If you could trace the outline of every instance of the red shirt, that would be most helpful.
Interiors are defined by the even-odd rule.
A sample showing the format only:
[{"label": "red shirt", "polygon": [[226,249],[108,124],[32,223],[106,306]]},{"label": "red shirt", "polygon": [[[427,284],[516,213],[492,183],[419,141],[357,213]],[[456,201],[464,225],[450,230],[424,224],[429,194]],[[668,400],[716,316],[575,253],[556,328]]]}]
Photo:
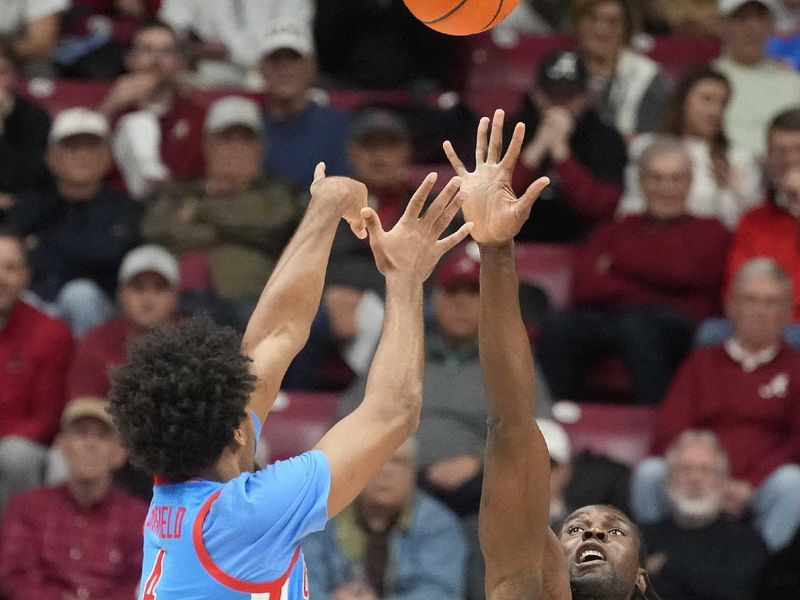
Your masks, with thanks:
[{"label": "red shirt", "polygon": [[734,478],[747,480],[757,486],[773,471],[781,465],[800,461],[800,352],[784,345],[773,360],[747,374],[722,346],[713,346],[694,351],[680,369],[660,409],[655,429],[654,451],[662,454],[682,432],[691,429],[709,429],[717,435],[728,453]]},{"label": "red shirt", "polygon": [[169,170],[174,180],[190,180],[203,178],[205,169],[203,151],[203,127],[205,119],[206,108],[177,92],[172,108],[160,119],[162,137],[161,146],[161,157],[164,164]]},{"label": "red shirt", "polygon": [[57,430],[59,420],[65,401],[65,381],[71,356],[72,342],[70,330],[65,324],[20,301],[13,307],[5,325],[0,325],[0,438],[8,436],[21,436],[43,444],[49,443]]},{"label": "red shirt", "polygon": [[592,234],[576,260],[573,282],[573,299],[576,304],[612,308],[635,306],[669,306],[698,321],[714,315],[718,310],[729,240],[729,235],[722,224],[714,219],[704,219],[686,215],[667,222],[657,222],[645,215],[630,215],[621,220],[599,228]]},{"label": "red shirt", "polygon": [[770,201],[749,212],[743,216],[733,237],[733,246],[728,260],[727,273],[728,286],[738,270],[747,260],[757,257],[768,257],[773,259],[785,269],[794,282],[795,310],[794,319],[800,322],[800,245],[800,236],[798,236],[798,221],[793,218],[789,212]]},{"label": "red shirt", "polygon": [[101,325],[91,330],[79,341],[69,373],[67,385],[67,393],[69,399],[85,396],[107,397],[111,386],[109,376],[109,369],[122,364],[126,359],[126,348],[130,331],[130,327],[126,319],[118,318]]},{"label": "red shirt", "polygon": [[0,533],[0,591],[10,600],[60,600],[67,593],[89,600],[132,600],[140,578],[143,546],[142,530],[147,508],[145,503],[113,487],[101,502],[89,508],[78,506],[66,485],[53,488],[42,487],[18,494],[11,499],[4,513]]}]

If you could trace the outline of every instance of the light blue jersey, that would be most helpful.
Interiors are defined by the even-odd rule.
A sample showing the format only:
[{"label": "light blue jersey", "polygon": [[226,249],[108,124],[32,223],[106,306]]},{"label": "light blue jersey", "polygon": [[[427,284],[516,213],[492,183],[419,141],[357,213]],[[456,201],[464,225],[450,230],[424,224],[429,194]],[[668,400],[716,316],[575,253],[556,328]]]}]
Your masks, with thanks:
[{"label": "light blue jersey", "polygon": [[[276,463],[256,473],[245,473],[226,483],[196,479],[175,483],[156,483],[144,530],[144,556],[139,600],[297,600],[309,597],[304,561],[299,543],[307,534],[324,529],[327,518],[327,503],[330,487],[330,468],[326,457],[321,451],[312,451],[289,460]],[[257,435],[261,425],[254,415]]]}]

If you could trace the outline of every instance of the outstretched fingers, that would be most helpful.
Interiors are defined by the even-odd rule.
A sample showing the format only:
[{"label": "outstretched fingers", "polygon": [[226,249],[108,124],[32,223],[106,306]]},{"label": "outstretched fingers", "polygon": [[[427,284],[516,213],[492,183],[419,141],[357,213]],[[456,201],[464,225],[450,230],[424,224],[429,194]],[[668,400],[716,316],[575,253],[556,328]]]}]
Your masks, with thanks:
[{"label": "outstretched fingers", "polygon": [[385,235],[380,219],[376,211],[369,207],[361,208],[361,215],[370,239],[370,243],[373,244],[382,240]]},{"label": "outstretched fingers", "polygon": [[468,172],[462,161],[460,159],[450,141],[446,140],[443,144],[443,147],[445,154],[457,175],[462,176],[466,175]]},{"label": "outstretched fingers", "polygon": [[460,177],[456,176],[451,179],[427,209],[423,218],[424,223],[429,224],[433,227],[438,220],[447,209],[452,202],[451,201],[458,192],[460,188],[462,181]]},{"label": "outstretched fingers", "polygon": [[547,177],[540,177],[531,184],[518,202],[518,211],[529,211],[545,187],[550,184],[550,179]]},{"label": "outstretched fingers", "polygon": [[479,122],[476,138],[476,149],[475,153],[476,161],[476,170],[479,165],[485,163],[487,160],[488,134],[490,121],[488,117],[482,117]]},{"label": "outstretched fingers", "polygon": [[415,220],[419,218],[426,201],[438,177],[437,173],[431,171],[425,178],[413,195],[409,201],[402,218],[410,218]]},{"label": "outstretched fingers", "polygon": [[507,172],[513,172],[521,152],[523,144],[525,132],[525,125],[519,121],[515,127],[508,149],[500,164]]},{"label": "outstretched fingers", "polygon": [[456,193],[456,194],[449,203],[436,220],[433,226],[433,230],[437,237],[443,233],[455,217],[464,202],[465,198],[464,194]]},{"label": "outstretched fingers", "polygon": [[468,222],[463,225],[454,233],[436,242],[436,245],[440,252],[439,256],[442,256],[462,242],[469,234],[472,230],[474,226],[473,222]]},{"label": "outstretched fingers", "polygon": [[493,116],[491,130],[488,145],[488,152],[486,158],[486,163],[499,163],[502,150],[503,127],[504,119],[504,111],[501,109],[497,109]]}]

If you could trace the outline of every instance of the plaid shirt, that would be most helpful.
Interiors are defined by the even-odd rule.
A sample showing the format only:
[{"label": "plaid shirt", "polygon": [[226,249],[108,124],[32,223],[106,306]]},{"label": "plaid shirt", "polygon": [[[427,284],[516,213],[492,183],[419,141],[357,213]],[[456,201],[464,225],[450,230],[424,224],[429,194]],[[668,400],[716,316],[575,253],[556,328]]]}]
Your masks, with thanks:
[{"label": "plaid shirt", "polygon": [[42,487],[13,496],[5,511],[0,529],[0,592],[11,600],[132,600],[140,577],[142,556],[142,529],[147,507],[145,503],[114,488],[98,503],[88,509],[80,507],[75,501],[66,485],[50,488]]}]

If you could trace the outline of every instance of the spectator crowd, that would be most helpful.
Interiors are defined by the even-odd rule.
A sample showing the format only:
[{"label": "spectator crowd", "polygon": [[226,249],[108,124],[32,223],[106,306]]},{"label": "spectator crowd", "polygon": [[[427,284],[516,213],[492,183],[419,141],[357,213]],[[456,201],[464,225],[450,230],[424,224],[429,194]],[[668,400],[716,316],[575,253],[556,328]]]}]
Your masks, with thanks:
[{"label": "spectator crowd", "polygon": [[[551,456],[551,526],[586,503],[606,503],[629,512],[643,532],[653,584],[664,600],[800,599],[800,146],[800,0],[526,0],[495,30],[464,39],[439,35],[416,21],[398,0],[6,0],[0,2],[0,600],[119,600],[136,598],[140,575],[141,533],[152,482],[126,457],[105,407],[112,369],[124,363],[129,341],[199,312],[241,332],[305,209],[315,164],[325,162],[328,175],[349,175],[367,184],[370,203],[387,229],[397,222],[414,190],[430,170],[450,175],[440,143],[469,144],[475,121],[488,106],[501,108],[527,128],[513,183],[518,194],[542,174],[551,179],[518,238],[523,313],[537,360],[537,417]],[[479,252],[465,243],[443,260],[427,288],[425,394],[419,430],[376,475],[355,503],[304,544],[312,597],[331,600],[483,600],[483,574],[477,538],[487,414],[478,354]],[[337,395],[339,419],[359,404],[382,325],[384,289],[367,243],[354,237],[343,221],[333,244],[322,304],[305,347],[292,364],[283,385],[288,393]],[[623,404],[652,416],[651,447],[626,461],[578,443],[568,433],[572,404],[600,402],[610,416]],[[559,256],[559,264],[543,264],[537,256]]]}]

